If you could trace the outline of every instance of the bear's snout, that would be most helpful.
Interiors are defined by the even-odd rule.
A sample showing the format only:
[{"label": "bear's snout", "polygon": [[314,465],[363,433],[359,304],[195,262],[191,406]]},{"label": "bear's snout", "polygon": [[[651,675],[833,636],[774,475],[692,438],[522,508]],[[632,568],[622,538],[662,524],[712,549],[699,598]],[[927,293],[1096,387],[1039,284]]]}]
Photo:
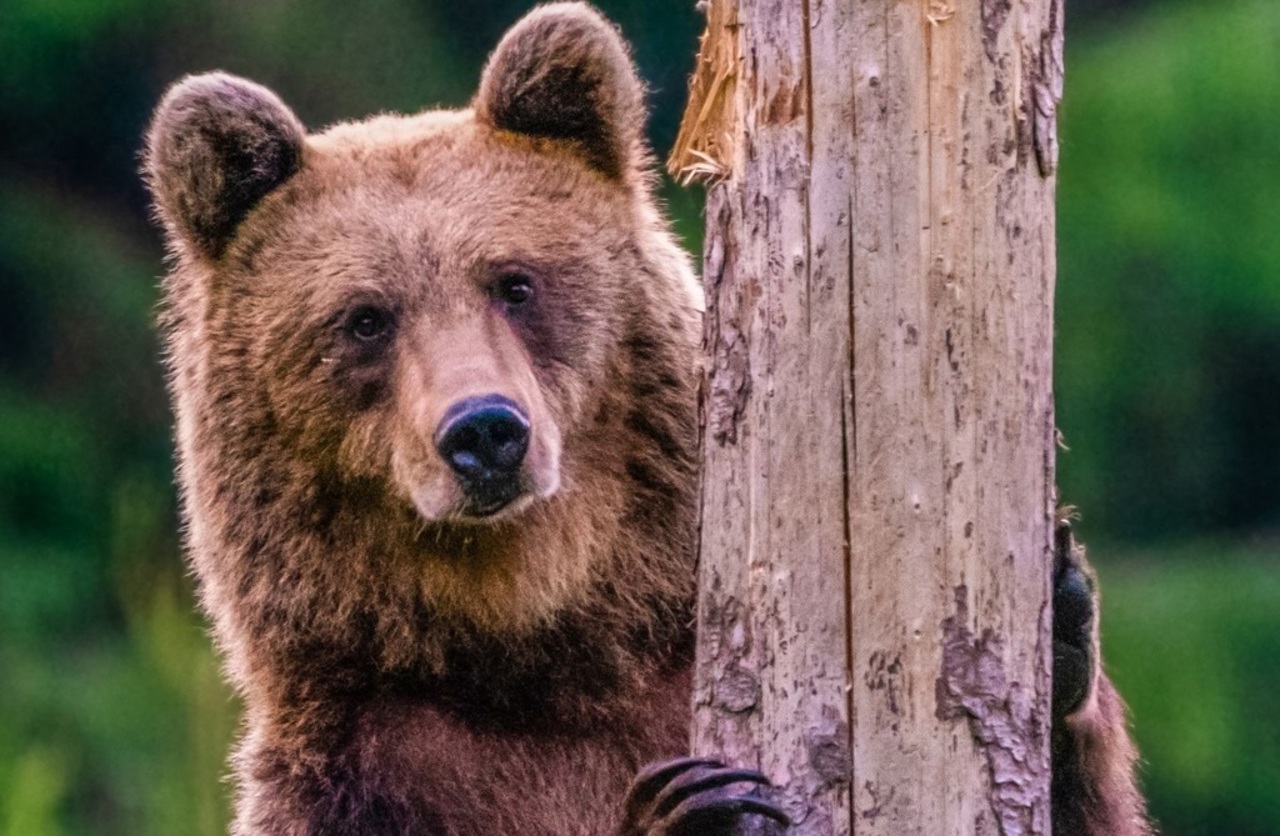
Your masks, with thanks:
[{"label": "bear's snout", "polygon": [[520,472],[529,445],[530,421],[524,410],[513,401],[500,395],[485,395],[462,399],[447,410],[436,432],[434,442],[438,452],[455,474],[474,513],[484,515],[497,512],[518,497],[522,491]]}]

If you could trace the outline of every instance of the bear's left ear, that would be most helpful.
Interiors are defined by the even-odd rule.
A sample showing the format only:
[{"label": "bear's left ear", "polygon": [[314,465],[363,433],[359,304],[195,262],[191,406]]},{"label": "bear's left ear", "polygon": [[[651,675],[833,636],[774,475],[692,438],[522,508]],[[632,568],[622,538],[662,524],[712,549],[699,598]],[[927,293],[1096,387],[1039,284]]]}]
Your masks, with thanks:
[{"label": "bear's left ear", "polygon": [[230,240],[240,222],[270,192],[296,173],[301,163],[305,129],[286,105],[272,91],[242,78],[216,72],[186,78],[169,89],[157,108],[146,138],[143,175],[155,201],[158,216],[169,231],[171,242],[188,245],[204,257],[217,258]]},{"label": "bear's left ear", "polygon": [[614,26],[586,3],[572,2],[540,6],[517,23],[504,37],[488,61],[474,106],[478,118],[500,130],[572,142],[588,163],[611,178],[622,179],[644,159],[644,90],[625,43]]}]

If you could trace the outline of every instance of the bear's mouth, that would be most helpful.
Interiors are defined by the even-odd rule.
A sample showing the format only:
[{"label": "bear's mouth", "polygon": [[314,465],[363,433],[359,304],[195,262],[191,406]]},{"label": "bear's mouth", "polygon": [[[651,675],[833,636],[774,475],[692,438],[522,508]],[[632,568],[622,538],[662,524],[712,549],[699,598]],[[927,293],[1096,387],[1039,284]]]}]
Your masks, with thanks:
[{"label": "bear's mouth", "polygon": [[514,517],[553,491],[544,494],[528,474],[516,473],[471,481],[456,476],[423,480],[407,491],[410,504],[418,518],[427,525],[448,522],[473,525],[489,525]]},{"label": "bear's mouth", "polygon": [[504,478],[492,478],[478,481],[460,480],[463,494],[463,501],[457,512],[461,516],[482,519],[493,517],[510,507],[520,498],[526,494],[517,475]]}]

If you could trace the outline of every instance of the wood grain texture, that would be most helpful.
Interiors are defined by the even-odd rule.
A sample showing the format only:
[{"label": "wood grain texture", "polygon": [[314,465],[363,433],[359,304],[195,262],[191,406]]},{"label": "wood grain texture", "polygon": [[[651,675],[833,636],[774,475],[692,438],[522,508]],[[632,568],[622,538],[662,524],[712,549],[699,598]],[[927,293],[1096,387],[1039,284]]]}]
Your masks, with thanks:
[{"label": "wood grain texture", "polygon": [[711,20],[733,19],[738,40],[731,166],[708,191],[704,276],[708,295],[700,561],[701,590],[694,748],[769,773],[802,834],[1043,834],[1049,831],[1050,589],[1054,446],[1051,388],[1056,103],[1061,93],[1061,0],[739,0],[729,16],[712,1]]}]

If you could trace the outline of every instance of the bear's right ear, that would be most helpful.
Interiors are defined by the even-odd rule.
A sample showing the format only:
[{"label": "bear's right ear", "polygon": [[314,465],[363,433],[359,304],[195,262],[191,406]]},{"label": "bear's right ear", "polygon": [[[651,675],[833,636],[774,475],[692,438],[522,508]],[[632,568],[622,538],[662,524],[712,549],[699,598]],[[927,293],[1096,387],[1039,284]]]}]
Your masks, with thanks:
[{"label": "bear's right ear", "polygon": [[147,135],[143,171],[158,213],[174,242],[186,244],[205,257],[219,257],[239,223],[259,201],[298,170],[306,131],[288,107],[270,90],[243,79],[220,72],[186,78],[172,87],[158,105]]},{"label": "bear's right ear", "polygon": [[626,45],[615,27],[593,8],[583,2],[559,2],[537,7],[508,31],[488,61],[474,105],[479,119],[501,130],[565,141],[576,147],[586,162],[609,177],[621,179],[646,159],[642,141],[645,119],[644,90]]}]

